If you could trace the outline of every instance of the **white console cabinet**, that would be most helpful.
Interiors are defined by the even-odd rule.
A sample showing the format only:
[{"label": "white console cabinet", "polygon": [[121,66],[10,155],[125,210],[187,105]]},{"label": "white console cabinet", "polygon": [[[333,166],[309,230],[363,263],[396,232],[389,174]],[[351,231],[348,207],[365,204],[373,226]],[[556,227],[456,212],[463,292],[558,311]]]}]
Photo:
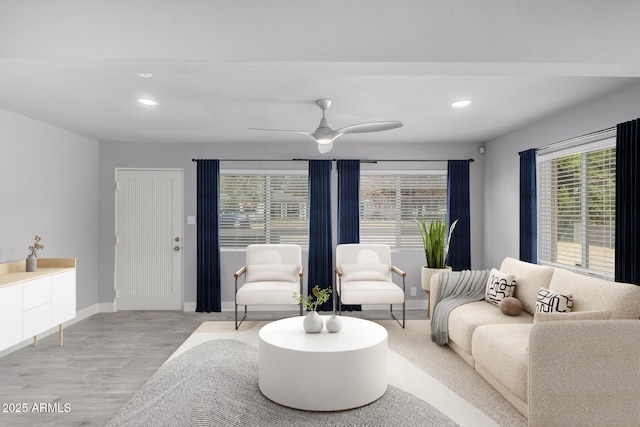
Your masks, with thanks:
[{"label": "white console cabinet", "polygon": [[22,301],[22,285],[14,285],[0,288],[0,351],[22,341],[23,325],[22,318],[23,314]]},{"label": "white console cabinet", "polygon": [[26,272],[26,265],[24,260],[11,263],[0,264],[0,351],[33,337],[34,342],[37,346],[37,335],[55,326],[59,326],[60,340],[60,345],[63,345],[63,323],[74,318],[76,314],[76,266],[75,259],[38,259],[38,267],[36,272]]}]

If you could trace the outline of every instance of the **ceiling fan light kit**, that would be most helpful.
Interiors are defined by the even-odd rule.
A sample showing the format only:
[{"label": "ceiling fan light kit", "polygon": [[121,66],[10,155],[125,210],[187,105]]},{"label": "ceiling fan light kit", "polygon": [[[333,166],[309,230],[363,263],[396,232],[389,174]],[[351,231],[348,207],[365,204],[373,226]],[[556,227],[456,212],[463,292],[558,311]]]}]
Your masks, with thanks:
[{"label": "ceiling fan light kit", "polygon": [[326,144],[320,143],[318,145],[318,151],[323,154],[330,152],[333,146],[333,143]]},{"label": "ceiling fan light kit", "polygon": [[331,100],[327,99],[320,99],[315,101],[316,105],[322,110],[322,116],[318,128],[313,132],[309,132],[293,130],[261,129],[263,128],[249,128],[250,130],[269,131],[295,133],[306,135],[312,138],[318,145],[319,152],[324,154],[330,152],[333,146],[333,142],[339,137],[345,134],[354,133],[377,132],[397,128],[402,126],[402,122],[398,121],[371,122],[351,125],[335,130],[329,127],[325,114],[331,105]]}]

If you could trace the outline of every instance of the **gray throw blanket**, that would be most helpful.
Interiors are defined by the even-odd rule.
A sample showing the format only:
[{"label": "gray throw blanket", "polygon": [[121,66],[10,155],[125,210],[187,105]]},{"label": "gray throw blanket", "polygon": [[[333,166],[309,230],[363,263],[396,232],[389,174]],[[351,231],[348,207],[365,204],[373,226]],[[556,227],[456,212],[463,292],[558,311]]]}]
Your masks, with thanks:
[{"label": "gray throw blanket", "polygon": [[440,273],[438,290],[434,298],[434,307],[432,315],[431,328],[431,335],[432,341],[439,345],[444,345],[448,343],[448,318],[451,311],[460,305],[484,299],[489,270],[465,270],[457,272],[444,272]]}]

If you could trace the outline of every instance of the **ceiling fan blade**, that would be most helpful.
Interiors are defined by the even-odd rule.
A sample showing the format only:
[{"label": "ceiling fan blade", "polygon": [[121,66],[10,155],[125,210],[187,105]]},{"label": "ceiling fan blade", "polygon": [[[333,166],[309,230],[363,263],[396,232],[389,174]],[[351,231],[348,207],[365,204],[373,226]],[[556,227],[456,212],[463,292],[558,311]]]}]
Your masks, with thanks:
[{"label": "ceiling fan blade", "polygon": [[259,128],[248,128],[249,130],[264,131],[278,132],[295,133],[300,134],[311,135],[312,133],[310,132],[294,130],[271,129]]},{"label": "ceiling fan blade", "polygon": [[335,133],[340,134],[373,132],[389,130],[403,126],[402,122],[398,121],[385,121],[381,122],[374,122],[357,124],[344,127],[336,130]]},{"label": "ceiling fan blade", "polygon": [[292,133],[305,135],[317,142],[317,139],[314,137],[312,132],[293,130],[268,129],[260,128],[248,128],[249,130],[264,131],[275,132],[288,133]]}]

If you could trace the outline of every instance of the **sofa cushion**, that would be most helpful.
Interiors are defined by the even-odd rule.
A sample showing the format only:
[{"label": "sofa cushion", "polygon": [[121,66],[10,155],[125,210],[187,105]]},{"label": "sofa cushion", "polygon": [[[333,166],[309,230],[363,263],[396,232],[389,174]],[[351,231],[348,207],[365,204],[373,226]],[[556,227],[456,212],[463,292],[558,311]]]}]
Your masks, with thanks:
[{"label": "sofa cushion", "polygon": [[536,312],[553,313],[557,312],[564,313],[571,312],[573,305],[572,295],[567,293],[567,295],[554,292],[546,288],[541,288],[538,293],[536,304]]},{"label": "sofa cushion", "polygon": [[485,300],[497,306],[504,299],[508,297],[512,297],[514,293],[514,289],[516,284],[515,279],[515,275],[504,273],[494,268],[492,268],[490,272],[486,287],[485,296]]},{"label": "sofa cushion", "polygon": [[474,333],[472,343],[472,353],[477,367],[479,365],[506,388],[524,402],[528,400],[527,394],[528,378],[528,356],[529,336],[533,324],[506,324],[502,325],[487,325],[478,327]]},{"label": "sofa cushion", "polygon": [[609,281],[577,274],[561,269],[556,269],[548,289],[561,293],[571,293],[574,301],[573,311],[596,311],[605,310],[611,312],[611,319],[640,319],[640,286],[624,283]]},{"label": "sofa cushion", "polygon": [[609,320],[611,316],[611,312],[607,311],[584,311],[580,312],[570,312],[566,313],[556,312],[535,312],[533,322],[537,323],[545,321],[553,321],[576,320]]},{"label": "sofa cushion", "polygon": [[553,267],[543,266],[522,261],[507,257],[503,261],[499,270],[505,273],[516,275],[516,286],[514,296],[522,302],[523,310],[531,314],[535,313],[535,308],[538,291],[542,287],[548,287],[555,270]]},{"label": "sofa cushion", "polygon": [[450,341],[454,341],[461,349],[470,354],[471,354],[471,342],[474,331],[478,326],[497,324],[528,323],[533,323],[533,315],[523,311],[519,316],[506,316],[495,306],[483,300],[458,306],[450,312],[448,321],[449,335]]}]

